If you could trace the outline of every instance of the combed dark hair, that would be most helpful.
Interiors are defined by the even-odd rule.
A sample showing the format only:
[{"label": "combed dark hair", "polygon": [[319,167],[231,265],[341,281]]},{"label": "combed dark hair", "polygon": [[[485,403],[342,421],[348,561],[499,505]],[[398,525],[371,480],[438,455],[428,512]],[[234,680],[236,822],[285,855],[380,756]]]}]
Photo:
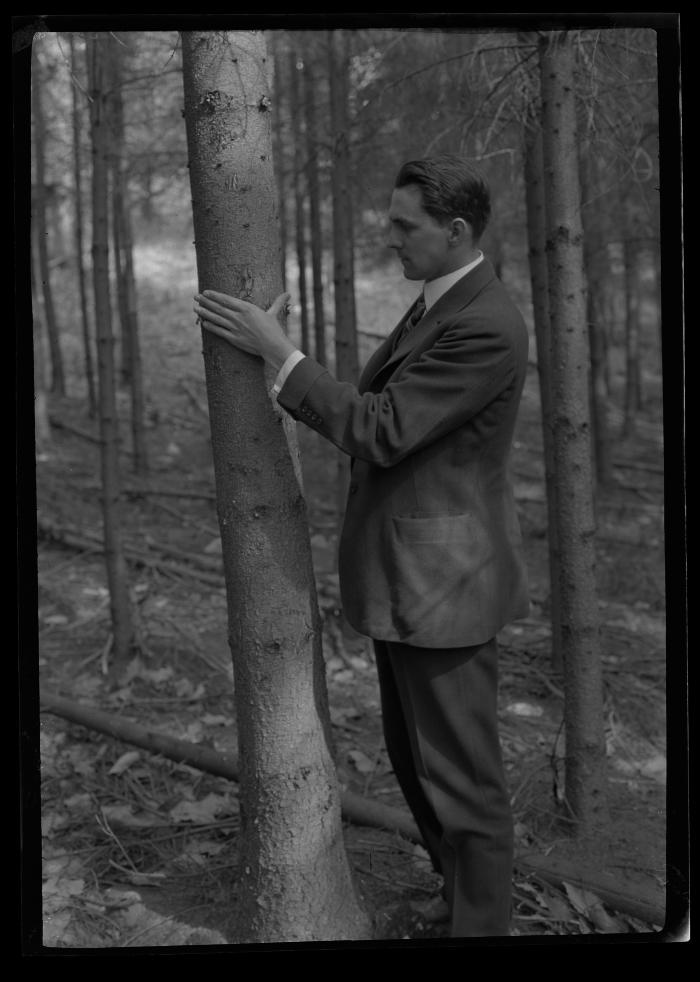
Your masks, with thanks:
[{"label": "combed dark hair", "polygon": [[475,242],[479,240],[488,222],[491,212],[489,188],[486,181],[477,169],[464,158],[456,154],[446,154],[428,158],[406,162],[401,168],[395,180],[395,187],[399,188],[408,185],[416,185],[421,189],[424,209],[441,224],[458,217],[470,224]]}]

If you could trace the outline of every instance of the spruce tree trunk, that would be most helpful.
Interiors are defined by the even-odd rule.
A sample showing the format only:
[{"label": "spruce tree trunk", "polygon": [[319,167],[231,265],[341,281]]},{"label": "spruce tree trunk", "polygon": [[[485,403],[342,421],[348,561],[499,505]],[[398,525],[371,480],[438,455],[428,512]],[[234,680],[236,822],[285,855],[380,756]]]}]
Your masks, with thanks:
[{"label": "spruce tree trunk", "polygon": [[557,529],[557,484],[555,474],[552,404],[551,333],[548,291],[548,279],[545,232],[545,203],[541,121],[539,111],[532,115],[525,128],[524,164],[529,264],[541,410],[544,466],[548,526],[547,531],[550,585],[550,614],[552,634],[551,667],[560,672],[563,666],[562,651],[560,584],[560,560]]},{"label": "spruce tree trunk", "polygon": [[51,283],[49,262],[46,181],[46,128],[41,93],[42,80],[40,59],[36,39],[32,52],[32,73],[31,96],[34,136],[34,151],[35,179],[32,205],[35,219],[33,226],[36,234],[39,264],[39,276],[42,287],[44,314],[51,364],[51,391],[63,397],[66,393],[65,378],[59,328],[55,308]]},{"label": "spruce tree trunk", "polygon": [[118,670],[127,660],[134,642],[134,631],[129,593],[127,569],[121,538],[121,517],[118,422],[115,387],[114,344],[111,310],[109,268],[109,165],[112,152],[109,95],[107,91],[105,45],[108,41],[108,35],[91,36],[86,37],[92,153],[92,251],[96,333],[97,338],[103,529],[112,626],[114,670]]},{"label": "spruce tree trunk", "polygon": [[[304,500],[290,453],[291,420],[271,402],[262,363],[204,331],[203,346],[227,598],[241,767],[242,837],[237,890],[236,935],[238,942],[312,941],[367,937],[369,924],[358,903],[342,839],[339,790],[334,766],[318,613]],[[186,32],[182,36],[185,107],[199,284],[269,306],[281,289],[278,215],[272,158],[265,40],[259,32]]]},{"label": "spruce tree trunk", "polygon": [[279,223],[281,254],[281,278],[283,291],[287,291],[287,277],[286,264],[288,229],[286,199],[287,201],[286,188],[285,159],[284,148],[283,93],[285,89],[283,74],[280,38],[278,32],[272,31],[269,35],[269,45],[273,60],[272,138],[279,213]]},{"label": "spruce tree trunk", "polygon": [[335,374],[338,379],[356,384],[359,378],[354,280],[353,197],[350,176],[350,157],[348,99],[349,47],[347,31],[329,31],[328,36],[329,70],[333,155],[332,178],[335,315]]},{"label": "spruce tree trunk", "polygon": [[[590,398],[596,483],[605,489],[612,481],[612,467],[610,437],[608,421],[608,397],[606,375],[607,346],[605,336],[606,331],[602,300],[607,265],[604,248],[605,234],[601,226],[603,217],[590,203],[582,212],[584,235],[584,264],[586,284],[586,301],[591,359],[590,374]],[[597,160],[588,148],[584,148],[581,161],[582,197],[586,202],[594,197],[597,172]]]},{"label": "spruce tree trunk", "polygon": [[140,348],[136,283],[133,260],[133,238],[125,156],[126,136],[124,123],[123,78],[124,45],[116,35],[111,40],[111,64],[114,131],[113,136],[114,154],[112,165],[115,255],[123,345],[127,352],[128,378],[131,401],[131,427],[134,470],[139,474],[146,474],[149,468],[145,431],[145,402],[142,361]]},{"label": "spruce tree trunk", "polygon": [[625,386],[623,436],[627,438],[634,434],[636,426],[636,416],[641,403],[640,363],[639,298],[639,250],[636,242],[626,237],[624,243],[625,309]]},{"label": "spruce tree trunk", "polygon": [[602,678],[595,576],[594,517],[588,375],[590,360],[586,315],[574,83],[574,52],[569,32],[553,32],[541,37],[539,50],[542,105],[549,299],[552,340],[552,408],[554,423],[554,452],[557,487],[557,528],[560,556],[560,592],[565,696],[566,798],[579,834],[592,833],[606,818],[606,773]]},{"label": "spruce tree trunk", "polygon": [[34,368],[33,376],[34,384],[34,419],[35,449],[36,453],[43,453],[51,442],[51,432],[48,412],[47,379],[46,334],[43,321],[43,303],[37,292],[37,278],[35,272],[34,250],[32,247],[30,258],[31,289],[32,297],[33,354]]},{"label": "spruce tree trunk", "polygon": [[[89,417],[94,418],[97,414],[97,399],[95,385],[91,334],[87,298],[87,286],[84,259],[84,229],[82,175],[82,117],[77,81],[72,81],[71,87],[72,97],[72,123],[75,200],[74,227],[76,262],[77,270],[87,395]],[[76,52],[74,36],[70,32],[69,37],[71,68],[74,79],[81,79],[83,75]]]},{"label": "spruce tree trunk", "polygon": [[306,130],[307,176],[309,203],[313,289],[314,347],[315,358],[322,366],[327,364],[322,258],[323,254],[323,236],[321,218],[321,198],[318,153],[317,119],[315,93],[316,79],[315,72],[311,63],[311,51],[308,43],[305,52],[304,85],[304,105]]},{"label": "spruce tree trunk", "polygon": [[[347,31],[328,31],[329,82],[333,155],[331,177],[333,224],[335,338],[335,375],[337,379],[357,384],[359,375],[354,278],[354,246],[352,193],[351,189],[348,104],[349,44]],[[342,521],[350,476],[350,457],[339,452],[337,482],[337,511],[339,530]]]},{"label": "spruce tree trunk", "polygon": [[288,53],[289,65],[289,115],[293,137],[293,174],[295,217],[295,240],[298,276],[298,300],[300,308],[300,318],[301,332],[300,347],[305,354],[310,354],[309,320],[307,295],[306,254],[306,224],[304,198],[305,178],[302,153],[303,141],[299,91],[299,71],[297,67],[297,54],[294,45]]}]

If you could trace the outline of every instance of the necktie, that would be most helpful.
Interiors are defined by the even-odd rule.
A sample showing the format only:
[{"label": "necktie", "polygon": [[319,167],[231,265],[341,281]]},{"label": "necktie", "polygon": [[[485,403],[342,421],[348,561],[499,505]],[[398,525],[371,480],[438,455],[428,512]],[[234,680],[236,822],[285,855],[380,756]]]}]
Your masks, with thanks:
[{"label": "necktie", "polygon": [[414,308],[405,323],[398,340],[398,344],[402,342],[423,317],[426,311],[426,305],[422,292],[417,300]]}]

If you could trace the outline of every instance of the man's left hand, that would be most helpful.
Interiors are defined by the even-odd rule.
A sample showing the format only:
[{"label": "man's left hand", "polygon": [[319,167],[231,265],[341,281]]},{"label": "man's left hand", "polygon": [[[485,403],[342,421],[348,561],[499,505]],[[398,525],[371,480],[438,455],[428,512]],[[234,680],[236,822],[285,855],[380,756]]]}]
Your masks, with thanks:
[{"label": "man's left hand", "polygon": [[207,290],[195,296],[194,311],[202,321],[202,327],[222,338],[237,348],[251,354],[261,356],[277,371],[296,348],[284,333],[277,317],[287,305],[291,294],[285,293],[278,296],[267,311],[249,302],[218,292]]}]

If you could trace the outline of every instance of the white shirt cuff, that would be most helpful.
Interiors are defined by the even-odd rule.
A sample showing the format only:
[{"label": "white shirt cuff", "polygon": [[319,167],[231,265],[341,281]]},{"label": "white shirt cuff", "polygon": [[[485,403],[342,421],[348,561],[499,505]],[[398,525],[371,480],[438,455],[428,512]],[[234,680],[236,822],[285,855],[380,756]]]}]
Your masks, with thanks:
[{"label": "white shirt cuff", "polygon": [[290,354],[280,369],[275,379],[271,392],[272,396],[277,396],[281,390],[287,378],[293,369],[305,356],[303,352],[296,350]]}]

